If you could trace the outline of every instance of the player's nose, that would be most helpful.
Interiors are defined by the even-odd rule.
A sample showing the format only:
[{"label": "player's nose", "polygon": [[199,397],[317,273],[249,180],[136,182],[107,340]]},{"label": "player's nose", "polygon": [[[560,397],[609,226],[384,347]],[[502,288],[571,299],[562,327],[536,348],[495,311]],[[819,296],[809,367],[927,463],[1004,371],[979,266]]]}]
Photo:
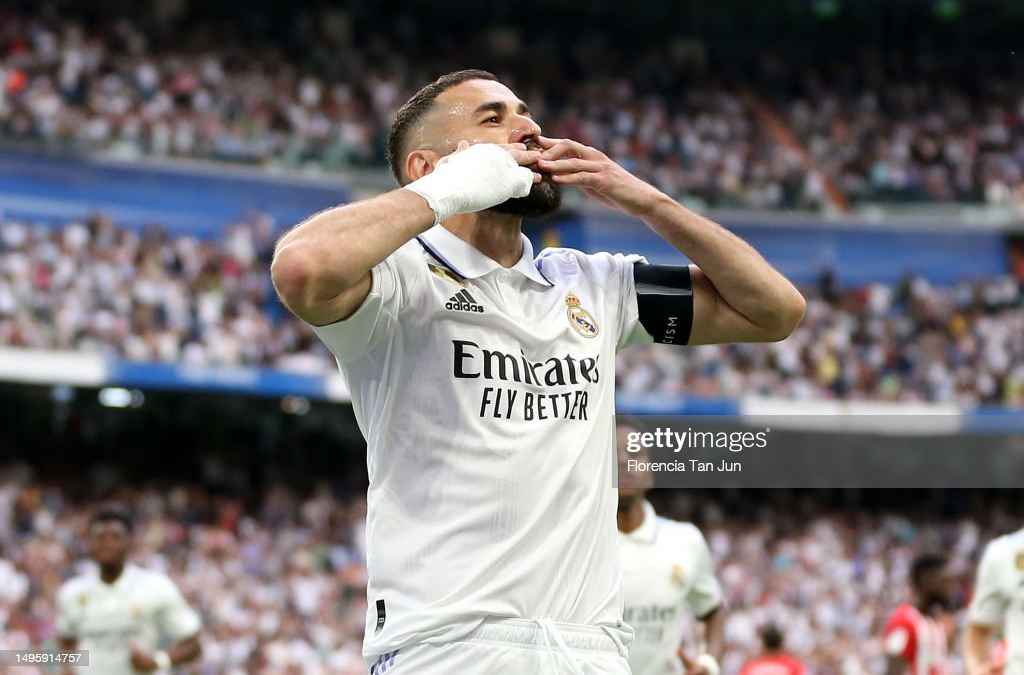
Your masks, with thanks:
[{"label": "player's nose", "polygon": [[518,116],[515,126],[510,139],[510,143],[523,143],[529,145],[532,140],[534,143],[541,132],[541,128],[532,118],[525,116]]}]

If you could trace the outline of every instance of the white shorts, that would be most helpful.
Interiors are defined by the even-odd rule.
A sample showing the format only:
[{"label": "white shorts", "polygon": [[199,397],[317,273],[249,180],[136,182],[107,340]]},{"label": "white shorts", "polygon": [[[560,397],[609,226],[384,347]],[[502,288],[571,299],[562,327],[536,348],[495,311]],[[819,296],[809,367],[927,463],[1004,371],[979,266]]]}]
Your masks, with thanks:
[{"label": "white shorts", "polygon": [[627,645],[632,633],[625,627],[620,629],[556,623],[548,620],[501,619],[488,621],[463,640],[441,644],[416,644],[372,658],[367,664],[370,675],[626,675],[631,673],[627,659]]}]

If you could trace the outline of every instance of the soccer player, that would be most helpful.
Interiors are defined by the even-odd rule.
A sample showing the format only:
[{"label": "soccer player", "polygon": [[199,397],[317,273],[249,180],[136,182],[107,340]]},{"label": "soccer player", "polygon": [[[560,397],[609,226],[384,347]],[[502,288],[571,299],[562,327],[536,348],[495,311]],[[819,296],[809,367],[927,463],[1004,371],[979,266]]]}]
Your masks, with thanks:
[{"label": "soccer player", "polygon": [[946,558],[936,555],[923,555],[914,560],[911,569],[912,602],[902,604],[893,611],[884,629],[883,643],[887,659],[886,675],[942,675],[948,671],[947,656],[947,632],[939,619],[941,613],[948,608],[950,600]]},{"label": "soccer player", "polygon": [[806,668],[802,662],[790,654],[784,651],[784,634],[778,626],[772,623],[768,623],[761,628],[760,635],[763,647],[763,651],[756,657],[745,663],[741,670],[739,675],[804,675]]},{"label": "soccer player", "polygon": [[[116,508],[103,508],[92,517],[88,532],[89,555],[97,566],[97,572],[69,579],[60,589],[57,599],[57,630],[60,647],[64,650],[89,650],[89,672],[111,675],[164,671],[197,658],[201,650],[199,640],[200,618],[188,605],[173,582],[164,574],[144,569],[127,562],[131,544],[132,524],[128,513]],[[160,643],[171,643],[166,649],[156,649]]]},{"label": "soccer player", "polygon": [[[292,312],[309,323],[334,355],[349,385],[356,417],[368,444],[367,550],[368,605],[363,652],[372,673],[626,673],[630,631],[622,624],[621,573],[615,528],[614,363],[616,350],[634,343],[692,344],[783,339],[798,325],[805,307],[801,294],[746,243],[717,224],[686,209],[597,150],[573,140],[546,138],[524,102],[488,72],[459,70],[426,85],[397,111],[388,142],[389,161],[400,188],[377,197],[319,212],[285,234],[278,243],[271,270],[276,290]],[[556,210],[563,185],[642,220],[697,265],[659,268],[633,256],[554,249],[536,255],[521,229],[522,219]]]},{"label": "soccer player", "polygon": [[[1014,533],[996,539],[989,543],[982,556],[977,573],[976,586],[968,613],[968,625],[965,632],[964,647],[968,675],[992,675],[1001,671],[1006,675],[1024,675],[1024,528]],[[1005,657],[997,658],[993,653],[993,642],[997,632],[1002,632],[1006,640]]]},{"label": "soccer player", "polygon": [[[638,433],[637,429],[621,423],[618,427],[619,471],[619,497],[617,519],[620,536],[623,570],[624,620],[636,633],[629,651],[629,662],[634,675],[718,675],[722,651],[725,613],[720,585],[715,577],[711,555],[703,535],[694,524],[673,521],[657,515],[645,495],[652,486],[651,473],[629,471],[625,463],[630,457],[646,459],[644,452],[626,453],[629,435]],[[707,649],[694,658],[680,646],[688,613],[703,625],[703,644]]]}]

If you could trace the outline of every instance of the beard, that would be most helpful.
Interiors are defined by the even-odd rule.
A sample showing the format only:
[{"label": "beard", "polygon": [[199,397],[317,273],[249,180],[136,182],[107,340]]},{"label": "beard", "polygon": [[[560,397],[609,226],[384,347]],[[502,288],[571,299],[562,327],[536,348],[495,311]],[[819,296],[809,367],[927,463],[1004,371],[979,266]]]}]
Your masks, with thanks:
[{"label": "beard", "polygon": [[557,210],[561,203],[561,186],[553,182],[548,175],[544,175],[542,181],[533,185],[528,195],[524,197],[510,199],[489,209],[504,214],[526,217],[537,217],[549,214]]}]

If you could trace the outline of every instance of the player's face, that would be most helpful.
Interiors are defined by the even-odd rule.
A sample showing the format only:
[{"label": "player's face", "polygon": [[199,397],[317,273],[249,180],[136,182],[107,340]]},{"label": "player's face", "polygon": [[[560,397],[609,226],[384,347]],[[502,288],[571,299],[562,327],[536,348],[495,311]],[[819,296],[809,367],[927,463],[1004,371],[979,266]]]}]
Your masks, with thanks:
[{"label": "player's face", "polygon": [[948,608],[951,602],[954,577],[947,568],[932,571],[922,577],[920,591],[924,597],[927,606],[937,606],[943,608]]},{"label": "player's face", "polygon": [[89,544],[90,554],[94,561],[101,565],[110,565],[123,564],[127,556],[130,540],[130,536],[124,524],[118,521],[102,521],[92,525],[89,535]]},{"label": "player's face", "polygon": [[638,452],[628,452],[630,434],[637,431],[631,427],[619,426],[617,430],[617,446],[618,466],[619,494],[620,500],[635,499],[642,498],[649,489],[653,487],[654,479],[653,475],[649,472],[630,471],[628,461],[632,459],[647,461],[647,453],[642,449]]},{"label": "player's face", "polygon": [[[486,80],[469,80],[449,89],[439,96],[430,120],[441,138],[437,144],[443,154],[449,154],[463,139],[472,143],[490,143],[501,144],[524,143],[529,149],[539,148],[535,140],[542,130],[532,117],[527,106],[507,87],[499,82]],[[557,209],[561,201],[560,185],[552,182],[548,175],[542,181],[534,185],[526,197],[511,199],[493,208],[494,211],[516,215],[533,217],[547,214]]]}]

